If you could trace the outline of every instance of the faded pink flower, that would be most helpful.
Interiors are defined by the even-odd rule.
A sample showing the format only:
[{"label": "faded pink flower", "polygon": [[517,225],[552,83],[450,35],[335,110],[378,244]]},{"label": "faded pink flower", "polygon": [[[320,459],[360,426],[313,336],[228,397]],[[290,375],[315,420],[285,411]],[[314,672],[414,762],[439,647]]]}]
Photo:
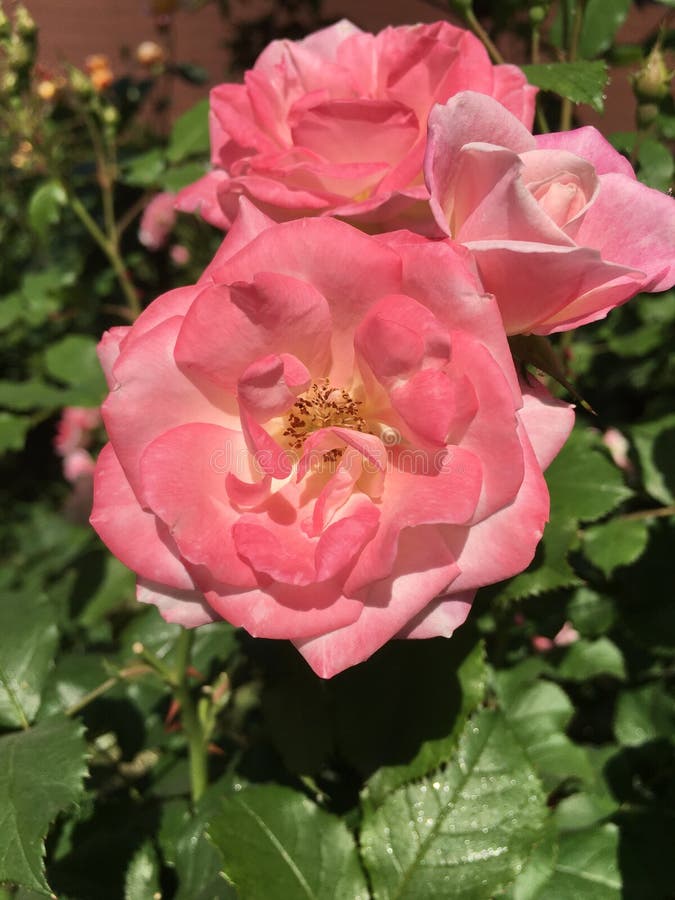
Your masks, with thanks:
[{"label": "faded pink flower", "polygon": [[139,228],[138,238],[141,244],[151,250],[156,251],[165,246],[174,227],[176,219],[175,200],[176,195],[170,192],[161,192],[154,196],[144,209]]},{"label": "faded pink flower", "polygon": [[492,98],[469,90],[434,108],[430,114],[425,173],[431,196],[431,206],[440,229],[472,250],[485,288],[496,296],[508,334],[549,333],[569,329],[604,317],[608,311],[642,291],[658,291],[671,287],[675,279],[675,204],[672,198],[638,182],[629,163],[592,127],[533,137],[516,116]]},{"label": "faded pink flower", "polygon": [[59,421],[54,439],[54,448],[59,455],[65,457],[77,449],[88,447],[91,442],[91,432],[101,424],[101,415],[98,407],[89,408],[77,407],[65,407]]},{"label": "faded pink flower", "polygon": [[112,551],[138,575],[138,599],[157,605],[165,618],[191,627],[222,617],[256,636],[291,639],[319,676],[328,677],[367,658],[392,637],[449,636],[464,621],[477,587],[512,576],[530,562],[548,516],[548,495],[542,472],[569,434],[574,413],[539,386],[519,385],[494,298],[484,294],[465,249],[404,232],[374,238],[334,219],[308,219],[277,225],[247,203],[199,284],[167,292],[150,305],[132,327],[113,328],[101,339],[100,356],[112,389],[102,409],[110,441],[98,458],[92,523]]},{"label": "faded pink flower", "polygon": [[95,463],[90,453],[86,450],[81,448],[77,448],[68,453],[64,458],[63,463],[63,472],[66,479],[72,483],[77,482],[80,478],[93,476],[95,467]]},{"label": "faded pink flower", "polygon": [[245,76],[245,84],[222,84],[211,91],[211,173],[178,194],[178,209],[200,212],[207,221],[226,229],[236,213],[238,196],[246,196],[279,221],[309,215],[336,215],[381,230],[404,226],[436,234],[422,175],[428,113],[432,105],[468,88],[496,97],[529,128],[532,124],[536,89],[528,85],[520,69],[511,65],[493,66],[481,42],[468,31],[443,23],[387,28],[376,35],[362,31],[345,19],[300,41],[272,41]]},{"label": "faded pink flower", "polygon": [[174,244],[170,249],[169,253],[172,262],[177,266],[182,267],[188,264],[190,260],[190,252],[186,246],[178,244]]},{"label": "faded pink flower", "polygon": [[602,441],[609,451],[615,464],[624,471],[630,471],[633,467],[628,455],[630,448],[629,440],[617,429],[612,427],[607,429],[602,436]]},{"label": "faded pink flower", "polygon": [[532,637],[532,643],[533,649],[537,652],[546,652],[556,647],[563,647],[568,646],[577,641],[580,636],[578,632],[570,622],[566,621],[553,639],[547,637],[542,635],[536,635]]}]

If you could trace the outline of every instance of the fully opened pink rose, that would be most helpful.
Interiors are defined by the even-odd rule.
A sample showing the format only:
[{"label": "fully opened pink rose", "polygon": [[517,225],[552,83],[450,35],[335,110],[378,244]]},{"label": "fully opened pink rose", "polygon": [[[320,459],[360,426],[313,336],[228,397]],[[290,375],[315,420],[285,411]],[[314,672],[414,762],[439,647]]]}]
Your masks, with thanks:
[{"label": "fully opened pink rose", "polygon": [[100,353],[111,389],[102,411],[110,440],[98,460],[92,523],[110,549],[138,575],[138,599],[156,604],[165,618],[191,627],[221,617],[257,636],[291,639],[319,675],[328,677],[368,657],[392,637],[448,636],[464,621],[476,588],[520,572],[530,561],[548,515],[548,496],[542,472],[572,428],[572,412],[537,386],[519,386],[495,301],[483,292],[464,249],[401,232],[377,240],[336,219],[308,219],[277,225],[247,204],[199,284],[161,295],[131,327],[112,329],[102,339]]},{"label": "fully opened pink rose", "polygon": [[602,318],[608,311],[640,292],[669,289],[675,281],[675,203],[671,197],[638,183],[629,163],[593,127],[533,137],[517,118],[492,98],[467,91],[434,108],[429,117],[429,137],[425,168],[433,212],[441,229],[471,250],[486,289],[496,295],[507,332],[549,334]]},{"label": "fully opened pink rose", "polygon": [[402,223],[421,231],[435,229],[428,207],[422,172],[428,112],[433,105],[469,88],[495,97],[528,126],[532,125],[535,92],[515,65],[493,66],[482,44],[471,33],[444,22],[386,29],[374,36],[344,20],[300,41],[272,41],[246,75],[244,84],[223,84],[212,90],[210,116],[213,171],[179,195],[178,207],[186,211],[199,209],[206,220],[227,229],[237,209],[237,198],[244,194],[277,220],[324,214],[338,215],[382,229],[400,227]]}]

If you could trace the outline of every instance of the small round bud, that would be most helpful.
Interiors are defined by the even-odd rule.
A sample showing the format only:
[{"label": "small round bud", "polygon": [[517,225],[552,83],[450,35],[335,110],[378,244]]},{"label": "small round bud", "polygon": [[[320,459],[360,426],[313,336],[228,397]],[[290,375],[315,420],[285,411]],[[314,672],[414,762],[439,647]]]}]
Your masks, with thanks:
[{"label": "small round bud", "polygon": [[88,96],[92,94],[93,88],[91,81],[85,74],[76,68],[72,68],[69,72],[69,76],[70,84],[74,92],[82,96]]},{"label": "small round bud", "polygon": [[530,23],[534,26],[540,25],[546,18],[548,11],[546,6],[539,4],[529,8],[529,17]]},{"label": "small round bud", "polygon": [[135,50],[136,59],[141,66],[150,67],[163,63],[165,60],[165,54],[163,48],[157,43],[153,41],[143,41]]},{"label": "small round bud", "polygon": [[7,60],[10,67],[17,69],[24,68],[32,62],[32,54],[30,46],[15,33],[10,39],[7,49]]},{"label": "small round bud", "polygon": [[90,74],[99,69],[110,69],[110,62],[108,57],[104,54],[90,54],[85,59],[85,67]]},{"label": "small round bud", "polygon": [[15,30],[18,35],[23,38],[31,38],[36,34],[37,30],[36,24],[25,6],[19,5],[16,9],[14,18]]},{"label": "small round bud", "polygon": [[102,111],[101,118],[104,123],[109,126],[113,126],[117,124],[119,120],[119,112],[114,106],[108,105]]},{"label": "small round bud", "polygon": [[99,93],[108,88],[114,82],[114,75],[111,69],[107,68],[98,68],[90,73],[90,79],[95,91]]},{"label": "small round bud", "polygon": [[633,77],[633,86],[635,94],[640,100],[657,101],[665,99],[670,94],[670,83],[673,73],[668,71],[660,46],[656,44],[652,50],[641,68]]},{"label": "small round bud", "polygon": [[45,102],[50,102],[55,98],[58,91],[56,83],[49,79],[44,79],[39,81],[36,87],[36,92],[39,98]]}]

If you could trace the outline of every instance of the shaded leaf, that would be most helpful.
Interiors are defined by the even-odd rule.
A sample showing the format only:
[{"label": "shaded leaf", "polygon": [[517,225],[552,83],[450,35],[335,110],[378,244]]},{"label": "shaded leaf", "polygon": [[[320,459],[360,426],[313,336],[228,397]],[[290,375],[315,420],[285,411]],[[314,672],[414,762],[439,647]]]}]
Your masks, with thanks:
[{"label": "shaded leaf", "polygon": [[124,896],[124,900],[151,900],[156,896],[161,896],[159,880],[159,861],[156,853],[151,843],[147,842],[140,847],[133,856],[126,873]]},{"label": "shaded leaf", "polygon": [[47,597],[36,593],[29,593],[25,595],[4,596],[0,604],[0,725],[12,727],[24,727],[34,719],[40,704],[41,693],[51,668],[58,641],[55,610]]},{"label": "shaded leaf", "polygon": [[590,527],[584,531],[582,545],[584,553],[588,559],[602,571],[608,578],[616,568],[632,564],[641,556],[647,546],[649,535],[648,523],[644,520],[632,520],[615,518],[606,523]]},{"label": "shaded leaf", "polygon": [[31,196],[28,205],[28,219],[32,228],[39,236],[44,237],[50,227],[57,224],[61,216],[61,211],[67,201],[66,193],[60,183],[53,181],[46,181],[39,186]]},{"label": "shaded leaf", "polygon": [[208,117],[209,103],[206,99],[201,101],[178,118],[172,129],[167,150],[167,159],[172,163],[180,162],[192,155],[208,154],[209,148],[209,138]]},{"label": "shaded leaf", "polygon": [[618,742],[625,746],[637,746],[648,741],[663,737],[670,739],[675,738],[675,698],[668,693],[665,685],[654,683],[634,690],[622,692],[618,698],[615,716],[615,732]]},{"label": "shaded leaf", "polygon": [[540,895],[541,899],[550,898],[558,900],[618,900],[621,896],[621,880],[618,863],[618,853],[619,835],[617,827],[611,823],[599,827],[561,835],[560,839],[558,859],[552,877],[545,885]]},{"label": "shaded leaf", "polygon": [[223,797],[221,807],[221,813],[212,820],[208,833],[222,856],[224,872],[246,900],[269,900],[271,885],[276,896],[289,900],[367,900],[368,892],[354,841],[344,822],[322,810],[303,795],[284,787],[273,785],[262,785],[248,788]]},{"label": "shaded leaf", "polygon": [[579,52],[582,57],[588,59],[602,54],[611,47],[616,33],[625,20],[632,0],[588,0],[584,8],[583,21],[579,44]]},{"label": "shaded leaf", "polygon": [[631,432],[642,470],[644,485],[649,494],[666,505],[675,501],[675,414],[669,414],[659,419],[637,425],[632,428]]},{"label": "shaded leaf", "polygon": [[49,826],[58,814],[80,798],[86,769],[84,761],[86,749],[80,725],[64,718],[52,718],[28,730],[0,738],[0,881],[18,884],[48,895],[52,894],[45,879],[43,863],[44,848],[43,841]]},{"label": "shaded leaf", "polygon": [[23,448],[27,433],[31,426],[31,420],[29,417],[17,416],[4,410],[0,410],[0,453],[4,453],[8,451],[19,451]]},{"label": "shaded leaf", "polygon": [[601,637],[593,641],[580,639],[568,647],[558,669],[558,673],[561,678],[574,681],[581,681],[602,675],[610,675],[620,679],[625,679],[625,667],[622,653],[614,643],[605,637]]}]

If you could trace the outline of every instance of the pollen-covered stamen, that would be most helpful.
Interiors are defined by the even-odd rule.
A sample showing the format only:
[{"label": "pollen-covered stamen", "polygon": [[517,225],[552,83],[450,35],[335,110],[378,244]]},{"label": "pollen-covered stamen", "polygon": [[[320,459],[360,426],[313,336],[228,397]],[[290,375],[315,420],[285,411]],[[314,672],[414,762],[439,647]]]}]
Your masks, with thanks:
[{"label": "pollen-covered stamen", "polygon": [[288,425],[282,433],[288,440],[289,446],[293,449],[300,450],[306,439],[311,433],[320,429],[333,426],[352,429],[363,432],[367,431],[366,423],[359,410],[363,401],[354,400],[348,392],[342,389],[332,387],[327,379],[313,383],[305,393],[299,396],[287,416]]}]

